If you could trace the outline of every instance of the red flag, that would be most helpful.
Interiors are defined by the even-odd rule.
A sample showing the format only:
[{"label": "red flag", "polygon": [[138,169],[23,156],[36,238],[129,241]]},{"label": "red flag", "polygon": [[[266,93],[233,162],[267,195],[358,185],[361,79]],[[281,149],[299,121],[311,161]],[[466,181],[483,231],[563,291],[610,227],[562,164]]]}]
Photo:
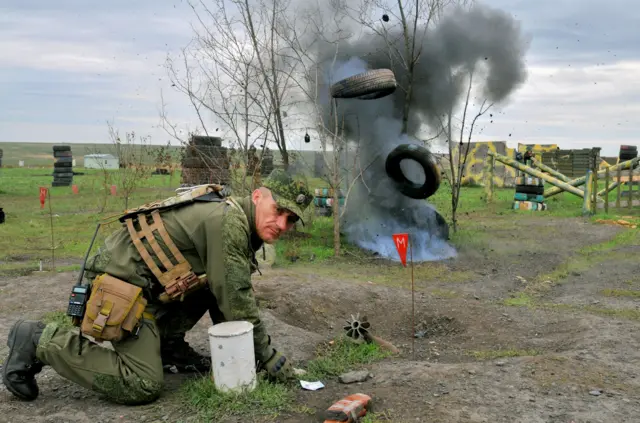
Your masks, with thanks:
[{"label": "red flag", "polygon": [[116,195],[116,185],[111,185],[111,195],[114,196]]},{"label": "red flag", "polygon": [[408,233],[403,233],[401,234],[393,234],[393,238],[403,266],[406,267],[406,259],[408,243]]},{"label": "red flag", "polygon": [[41,206],[41,209],[45,208],[44,207],[46,197],[48,189],[45,187],[40,187],[39,190],[39,198]]},{"label": "red flag", "polygon": [[75,185],[72,185],[72,191],[74,194],[78,194],[79,190],[77,185],[73,184]]}]

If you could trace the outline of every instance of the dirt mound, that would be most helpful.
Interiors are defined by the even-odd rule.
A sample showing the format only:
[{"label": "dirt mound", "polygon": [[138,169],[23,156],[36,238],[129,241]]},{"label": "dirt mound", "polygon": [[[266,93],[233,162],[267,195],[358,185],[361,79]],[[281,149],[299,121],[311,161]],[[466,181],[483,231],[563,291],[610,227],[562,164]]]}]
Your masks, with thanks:
[{"label": "dirt mound", "polygon": [[462,332],[464,329],[462,325],[454,318],[445,316],[433,316],[416,323],[416,329],[415,336],[418,338],[428,338],[436,336],[442,336],[456,334]]},{"label": "dirt mound", "polygon": [[520,354],[530,352],[565,351],[580,340],[590,326],[578,317],[563,317],[552,311],[539,312],[534,310],[508,308],[499,304],[489,305],[480,301],[461,299],[439,299],[422,292],[415,293],[415,317],[417,338],[413,340],[411,292],[405,289],[308,276],[294,278],[285,271],[273,270],[256,280],[257,295],[264,307],[268,308],[276,318],[287,324],[326,338],[344,333],[343,327],[352,314],[366,316],[371,324],[370,332],[391,342],[400,349],[402,358],[411,358],[415,347],[415,359],[442,362],[467,362],[504,351]]}]

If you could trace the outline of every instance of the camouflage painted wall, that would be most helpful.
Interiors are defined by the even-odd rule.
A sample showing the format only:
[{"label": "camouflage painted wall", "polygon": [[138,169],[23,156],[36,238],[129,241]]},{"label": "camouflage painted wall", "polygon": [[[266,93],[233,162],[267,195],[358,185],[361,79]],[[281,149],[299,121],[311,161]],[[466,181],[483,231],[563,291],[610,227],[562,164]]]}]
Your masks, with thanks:
[{"label": "camouflage painted wall", "polygon": [[[463,173],[462,184],[466,186],[484,186],[486,177],[485,168],[490,159],[488,155],[488,151],[507,156],[512,158],[514,154],[514,149],[507,147],[506,142],[500,141],[492,142],[474,142],[464,146],[464,148],[469,148],[469,151]],[[493,179],[495,187],[513,187],[516,175],[516,170],[496,161]],[[444,172],[449,173],[448,155],[441,159],[441,165]],[[459,145],[453,151],[454,160],[458,158],[458,153]],[[462,156],[464,159],[464,150]]]}]

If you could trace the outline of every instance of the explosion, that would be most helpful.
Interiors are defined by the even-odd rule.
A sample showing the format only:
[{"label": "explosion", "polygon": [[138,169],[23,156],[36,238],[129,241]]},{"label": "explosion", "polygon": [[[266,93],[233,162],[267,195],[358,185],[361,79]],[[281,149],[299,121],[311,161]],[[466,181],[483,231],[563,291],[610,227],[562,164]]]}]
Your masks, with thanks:
[{"label": "explosion", "polygon": [[[396,40],[396,45],[389,47],[381,37],[364,37],[357,41],[344,42],[339,47],[336,61],[336,45],[326,45],[317,52],[325,86],[319,92],[328,93],[328,86],[343,79],[372,69],[387,68],[394,72],[399,88],[391,95],[377,100],[337,99],[337,116],[349,144],[359,143],[360,162],[366,169],[357,185],[351,190],[342,222],[342,227],[350,242],[391,259],[399,259],[391,234],[407,232],[412,237],[414,261],[440,260],[455,256],[455,249],[448,244],[442,218],[428,201],[409,198],[400,193],[385,172],[385,158],[397,145],[409,143],[423,145],[417,137],[422,125],[437,129],[450,110],[455,110],[465,98],[471,71],[481,87],[483,98],[496,103],[506,99],[526,78],[524,54],[528,45],[515,21],[504,12],[480,6],[475,6],[467,10],[458,9],[441,19],[438,25],[426,31],[418,29],[417,34],[424,34],[420,58],[415,64],[407,134],[402,134],[402,120],[406,92],[399,86],[409,86],[409,74],[406,68],[396,61],[389,63],[389,48],[404,52],[404,40],[399,27],[389,28],[387,40]],[[331,100],[326,93],[322,100],[325,123],[332,122]],[[403,164],[404,173],[411,181],[420,182],[422,171]]]}]

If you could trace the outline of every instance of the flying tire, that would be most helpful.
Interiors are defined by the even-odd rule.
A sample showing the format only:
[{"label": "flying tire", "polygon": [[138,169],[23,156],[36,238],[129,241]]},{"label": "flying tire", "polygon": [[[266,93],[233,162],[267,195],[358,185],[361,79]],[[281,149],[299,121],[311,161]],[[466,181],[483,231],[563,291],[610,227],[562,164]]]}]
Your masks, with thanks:
[{"label": "flying tire", "polygon": [[[398,190],[406,196],[416,199],[425,199],[433,195],[439,187],[441,180],[441,173],[431,153],[424,147],[412,144],[402,144],[397,147],[386,157],[385,168],[387,174],[395,183]],[[421,166],[425,175],[425,181],[422,183],[416,183],[408,179],[404,174],[400,164],[405,159],[413,160]]]},{"label": "flying tire", "polygon": [[352,98],[363,100],[368,100],[381,98],[390,95],[396,90],[397,84],[393,72],[388,69],[377,69],[364,72],[341,80],[330,86],[330,92],[332,97],[345,99]]}]

